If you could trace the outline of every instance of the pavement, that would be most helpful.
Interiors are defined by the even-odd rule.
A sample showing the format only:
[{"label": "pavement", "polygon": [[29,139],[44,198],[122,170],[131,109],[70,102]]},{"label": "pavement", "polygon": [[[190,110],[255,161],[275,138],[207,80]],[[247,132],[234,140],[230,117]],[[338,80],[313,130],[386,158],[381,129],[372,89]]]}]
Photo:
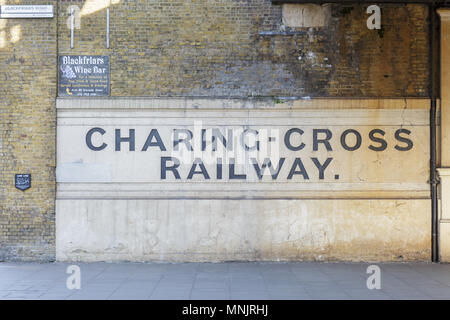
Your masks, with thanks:
[{"label": "pavement", "polygon": [[[265,263],[248,262],[212,263],[45,263],[16,263],[2,262],[0,266],[0,300],[40,299],[49,300],[84,300],[127,299],[140,300],[144,299],[185,300],[274,300],[337,299],[450,299],[450,264],[412,263],[390,263],[374,264],[380,268],[380,289],[368,289],[366,280],[374,274],[366,272],[370,263],[335,263],[313,262]],[[66,273],[70,265],[79,266],[79,273]],[[67,283],[69,278],[69,288],[80,282],[80,289],[69,289]]]}]

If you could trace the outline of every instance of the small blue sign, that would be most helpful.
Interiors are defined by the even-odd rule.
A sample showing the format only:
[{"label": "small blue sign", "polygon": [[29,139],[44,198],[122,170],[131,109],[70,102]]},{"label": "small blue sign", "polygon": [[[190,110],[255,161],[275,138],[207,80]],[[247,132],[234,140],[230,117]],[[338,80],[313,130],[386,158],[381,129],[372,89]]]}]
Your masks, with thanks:
[{"label": "small blue sign", "polygon": [[20,190],[24,191],[30,188],[31,186],[31,174],[16,174],[15,177],[15,187]]}]

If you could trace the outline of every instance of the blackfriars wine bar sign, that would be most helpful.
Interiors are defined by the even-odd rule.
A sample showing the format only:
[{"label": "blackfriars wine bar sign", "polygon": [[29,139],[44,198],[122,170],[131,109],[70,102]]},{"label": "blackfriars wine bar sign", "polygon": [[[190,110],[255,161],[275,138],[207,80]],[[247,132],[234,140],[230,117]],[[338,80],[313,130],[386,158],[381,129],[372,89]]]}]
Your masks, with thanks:
[{"label": "blackfriars wine bar sign", "polygon": [[84,97],[109,96],[110,85],[109,83],[110,71],[109,56],[80,55],[76,56],[59,56],[59,79],[58,96],[75,97]]}]

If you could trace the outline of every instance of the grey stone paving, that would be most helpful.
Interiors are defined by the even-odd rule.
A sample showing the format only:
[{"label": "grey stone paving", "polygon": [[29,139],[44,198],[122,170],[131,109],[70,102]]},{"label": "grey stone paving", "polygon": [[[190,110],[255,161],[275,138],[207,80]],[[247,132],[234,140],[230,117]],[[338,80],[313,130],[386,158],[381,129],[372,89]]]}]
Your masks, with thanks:
[{"label": "grey stone paving", "polygon": [[70,263],[0,263],[0,299],[170,299],[195,299],[205,300],[219,299],[248,300],[257,299],[382,299],[450,299],[450,265],[425,263],[377,264],[381,269],[381,289],[367,290],[366,281],[370,275],[365,272],[369,263],[300,263],[184,263],[180,264],[158,263],[71,263],[78,265],[81,271],[81,290],[66,288],[66,280],[70,275],[65,272]]}]

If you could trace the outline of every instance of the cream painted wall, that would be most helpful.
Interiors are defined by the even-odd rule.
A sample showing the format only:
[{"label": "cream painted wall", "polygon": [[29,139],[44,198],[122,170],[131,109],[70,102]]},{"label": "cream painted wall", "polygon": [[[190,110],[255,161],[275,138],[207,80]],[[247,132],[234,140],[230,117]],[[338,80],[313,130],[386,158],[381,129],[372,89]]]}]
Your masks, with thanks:
[{"label": "cream painted wall", "polygon": [[[430,227],[428,119],[429,100],[349,100],[329,99],[279,103],[269,100],[171,99],[58,99],[56,251],[58,260],[97,261],[102,260],[159,261],[289,260],[428,260],[430,251]],[[252,164],[248,162],[236,167],[236,173],[248,175],[245,180],[229,180],[229,165],[224,163],[222,180],[216,177],[216,162],[204,163],[211,179],[197,173],[193,179],[186,179],[195,155],[180,164],[178,180],[169,171],[166,179],[161,178],[161,157],[174,156],[172,131],[182,127],[198,133],[200,121],[203,128],[240,129],[257,129],[260,145],[270,145],[273,165],[282,157],[285,161],[276,180],[266,174],[260,181]],[[343,148],[341,138],[343,132],[349,129],[356,130],[361,136],[361,146],[352,152]],[[121,151],[115,151],[115,129],[121,129],[121,136],[128,136],[129,129],[135,129],[135,151],[129,151],[127,143],[121,143]],[[141,151],[151,129],[157,129],[167,150],[161,152],[157,146]],[[329,143],[332,150],[328,150],[323,143],[313,150],[313,129],[328,130],[332,133]],[[369,146],[381,146],[369,138],[369,132],[376,129],[385,131],[386,150],[372,151]],[[290,142],[294,145],[306,144],[303,149],[296,151],[288,150],[284,142],[285,133],[292,128],[300,128],[305,133],[292,135]],[[105,149],[98,151],[90,150],[86,143],[86,133],[95,126],[105,130],[104,134],[94,133],[91,140],[96,147],[106,142]],[[309,177],[297,173],[292,179],[286,179],[296,158],[300,158]],[[332,158],[321,179],[313,157],[322,163]],[[397,130],[405,130],[400,135],[414,143],[410,150],[399,150],[408,144],[396,135]],[[355,142],[351,134],[346,141],[351,147]],[[276,140],[268,143],[270,137]]]}]

